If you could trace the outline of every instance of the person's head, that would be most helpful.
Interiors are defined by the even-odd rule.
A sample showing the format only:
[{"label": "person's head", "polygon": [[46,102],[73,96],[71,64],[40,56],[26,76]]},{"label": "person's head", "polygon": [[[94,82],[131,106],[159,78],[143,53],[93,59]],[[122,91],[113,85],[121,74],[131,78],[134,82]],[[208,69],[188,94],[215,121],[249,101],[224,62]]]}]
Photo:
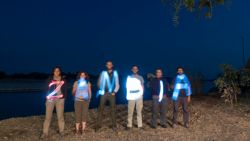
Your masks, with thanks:
[{"label": "person's head", "polygon": [[156,75],[156,78],[161,78],[163,75],[163,70],[160,68],[156,69],[156,73],[155,71]]},{"label": "person's head", "polygon": [[106,67],[108,70],[112,70],[113,68],[113,62],[111,61],[107,61],[106,63]]},{"label": "person's head", "polygon": [[82,71],[80,71],[77,76],[77,80],[82,79],[88,79],[88,74],[86,72]]},{"label": "person's head", "polygon": [[52,71],[52,75],[55,77],[58,77],[62,75],[62,71],[60,67],[59,66],[55,66],[57,67],[54,67]]},{"label": "person's head", "polygon": [[179,74],[183,74],[184,73],[184,69],[182,67],[178,67],[177,70],[178,75]]},{"label": "person's head", "polygon": [[137,65],[133,65],[131,70],[133,73],[134,74],[138,74],[139,70],[138,66]]}]

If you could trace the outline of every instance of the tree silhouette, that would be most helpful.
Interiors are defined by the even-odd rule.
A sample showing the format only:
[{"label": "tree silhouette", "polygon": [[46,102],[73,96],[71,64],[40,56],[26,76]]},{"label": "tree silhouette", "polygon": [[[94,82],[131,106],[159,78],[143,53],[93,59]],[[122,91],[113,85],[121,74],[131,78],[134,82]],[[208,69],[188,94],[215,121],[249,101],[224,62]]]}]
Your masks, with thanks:
[{"label": "tree silhouette", "polygon": [[174,13],[173,16],[172,20],[174,25],[177,26],[179,25],[180,15],[180,11],[184,8],[189,12],[191,12],[196,13],[196,14],[198,18],[202,17],[202,15],[206,17],[204,18],[211,19],[213,14],[213,9],[218,6],[223,5],[229,5],[231,1],[232,0],[162,0],[162,3],[167,7],[172,9]]}]

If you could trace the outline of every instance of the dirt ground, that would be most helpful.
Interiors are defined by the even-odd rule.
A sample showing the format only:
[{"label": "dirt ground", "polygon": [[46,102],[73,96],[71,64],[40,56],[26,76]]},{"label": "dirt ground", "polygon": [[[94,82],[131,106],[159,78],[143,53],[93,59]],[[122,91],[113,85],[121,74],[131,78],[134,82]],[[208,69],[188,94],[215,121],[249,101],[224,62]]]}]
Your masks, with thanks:
[{"label": "dirt ground", "polygon": [[[151,111],[151,101],[145,101],[143,112],[144,130],[138,130],[136,127],[136,113],[134,120],[135,125],[132,131],[127,131],[125,130],[127,115],[127,107],[123,105],[117,106],[117,114],[118,132],[113,132],[109,126],[109,108],[105,109],[103,121],[103,126],[101,130],[97,132],[94,131],[96,116],[97,118],[97,109],[90,110],[89,115],[88,130],[81,136],[74,135],[74,113],[65,113],[65,120],[66,124],[65,135],[64,137],[60,137],[57,132],[58,129],[56,115],[53,116],[52,124],[50,130],[50,137],[45,140],[52,141],[78,141],[82,140],[95,141],[136,141],[140,140],[151,141],[250,141],[250,104],[246,102],[242,102],[232,108],[216,98],[208,97],[200,97],[198,98],[193,98],[189,108],[191,113],[190,120],[190,127],[188,130],[182,126],[182,114],[180,109],[179,120],[180,124],[174,130],[171,126],[172,112],[172,105],[170,101],[169,102],[167,115],[169,123],[169,127],[165,129],[159,126],[157,129],[150,129]],[[39,140],[39,136],[41,135],[44,116],[32,116],[34,117],[14,118],[0,121],[0,141],[5,141],[9,140],[18,141],[35,141]]]}]

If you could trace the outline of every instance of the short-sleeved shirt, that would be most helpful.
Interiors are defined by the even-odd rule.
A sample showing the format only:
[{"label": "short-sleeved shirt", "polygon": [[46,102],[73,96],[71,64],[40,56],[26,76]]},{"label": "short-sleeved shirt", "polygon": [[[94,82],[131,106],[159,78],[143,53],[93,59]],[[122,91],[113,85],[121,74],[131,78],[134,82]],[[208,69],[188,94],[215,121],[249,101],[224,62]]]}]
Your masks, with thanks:
[{"label": "short-sleeved shirt", "polygon": [[88,89],[89,91],[89,86],[91,86],[91,83],[87,81],[87,82],[86,86],[85,86],[80,89],[79,89],[78,85],[79,87],[79,82],[77,81],[75,81],[73,87],[73,89],[77,90],[76,91],[75,100],[77,101],[81,101],[89,99],[89,93]]}]

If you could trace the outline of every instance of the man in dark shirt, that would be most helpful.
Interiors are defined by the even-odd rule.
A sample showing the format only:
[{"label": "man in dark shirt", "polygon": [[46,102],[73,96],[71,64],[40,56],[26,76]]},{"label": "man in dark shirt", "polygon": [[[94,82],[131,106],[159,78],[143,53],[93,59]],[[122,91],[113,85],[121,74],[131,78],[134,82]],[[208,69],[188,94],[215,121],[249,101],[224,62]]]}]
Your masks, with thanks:
[{"label": "man in dark shirt", "polygon": [[156,78],[153,79],[151,83],[151,90],[153,102],[152,113],[152,120],[151,127],[153,128],[157,128],[157,120],[158,110],[160,107],[160,115],[161,125],[163,128],[167,128],[166,114],[167,110],[167,93],[170,89],[168,81],[164,78],[163,77],[163,73],[162,69],[157,69],[156,72]]}]

